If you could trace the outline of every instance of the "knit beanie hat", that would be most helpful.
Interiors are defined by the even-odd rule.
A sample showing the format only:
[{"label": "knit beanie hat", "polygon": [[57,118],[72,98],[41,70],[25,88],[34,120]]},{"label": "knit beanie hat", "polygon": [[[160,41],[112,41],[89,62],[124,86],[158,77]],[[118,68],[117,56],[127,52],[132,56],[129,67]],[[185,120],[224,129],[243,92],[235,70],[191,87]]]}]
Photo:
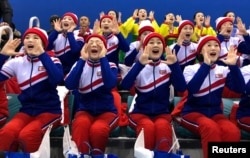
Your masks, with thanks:
[{"label": "knit beanie hat", "polygon": [[193,22],[192,22],[189,20],[183,20],[179,22],[178,33],[180,33],[182,29],[185,25],[191,25],[193,28],[194,30],[194,26]]},{"label": "knit beanie hat", "polygon": [[86,43],[88,43],[88,42],[92,37],[96,37],[103,41],[105,48],[107,48],[107,44],[106,40],[102,35],[96,34],[92,34],[88,36],[86,40]]},{"label": "knit beanie hat", "polygon": [[207,43],[207,42],[212,40],[217,42],[221,48],[220,43],[220,42],[218,38],[214,36],[210,35],[206,35],[206,36],[201,37],[199,41],[198,42],[197,48],[197,52],[199,55],[201,51],[203,46]]},{"label": "knit beanie hat", "polygon": [[233,23],[232,19],[228,17],[220,17],[216,19],[216,29],[218,32],[221,27],[225,22],[229,22]]},{"label": "knit beanie hat", "polygon": [[37,27],[32,27],[34,28],[30,28],[26,30],[23,36],[23,41],[25,37],[25,36],[30,33],[33,33],[38,35],[41,39],[43,43],[45,49],[46,47],[47,49],[48,43],[48,36],[46,31],[42,29]]},{"label": "knit beanie hat", "polygon": [[148,43],[150,39],[155,37],[159,38],[162,42],[163,43],[163,47],[165,50],[166,45],[165,41],[163,37],[163,36],[158,33],[154,32],[152,32],[147,35],[145,37],[143,41],[143,48],[145,48],[145,47]]},{"label": "knit beanie hat", "polygon": [[113,17],[109,15],[103,15],[100,20],[100,24],[104,18],[110,18],[108,19],[113,20]]},{"label": "knit beanie hat", "polygon": [[76,25],[78,24],[78,19],[77,15],[71,12],[69,12],[65,13],[62,17],[63,20],[63,17],[68,16],[70,16],[73,20]]},{"label": "knit beanie hat", "polygon": [[154,32],[154,29],[152,24],[150,20],[145,20],[141,21],[141,22],[139,26],[139,38],[144,31],[149,31]]}]

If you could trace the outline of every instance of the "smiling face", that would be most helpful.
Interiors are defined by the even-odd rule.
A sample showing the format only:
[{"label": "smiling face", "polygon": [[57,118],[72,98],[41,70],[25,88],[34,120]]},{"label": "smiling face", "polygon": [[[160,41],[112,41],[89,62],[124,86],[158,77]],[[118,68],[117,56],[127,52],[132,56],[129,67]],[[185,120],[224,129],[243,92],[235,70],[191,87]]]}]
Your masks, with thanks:
[{"label": "smiling face", "polygon": [[41,45],[43,44],[41,39],[38,35],[33,33],[30,33],[25,36],[23,41],[25,52],[30,55],[31,54],[32,54],[35,48],[35,46],[36,48],[38,44],[42,44]]},{"label": "smiling face", "polygon": [[64,16],[61,21],[61,23],[63,30],[66,30],[71,29],[69,28],[73,25],[75,25],[73,18],[70,16]]},{"label": "smiling face", "polygon": [[160,59],[161,56],[163,52],[163,44],[161,40],[157,37],[154,37],[152,38],[148,41],[147,46],[149,50],[149,58],[153,60],[157,60]]},{"label": "smiling face", "polygon": [[193,27],[190,25],[185,25],[181,30],[181,34],[185,35],[184,36],[184,40],[190,40],[194,30],[193,31]]},{"label": "smiling face", "polygon": [[112,32],[113,21],[109,18],[104,18],[101,20],[101,24],[99,25],[101,25],[101,29],[103,33],[108,33]]},{"label": "smiling face", "polygon": [[98,61],[100,58],[100,54],[102,49],[101,45],[103,45],[103,41],[99,38],[97,37],[93,37],[88,40],[88,45],[87,50],[89,57],[90,60],[94,61]]},{"label": "smiling face", "polygon": [[217,60],[219,56],[220,52],[221,48],[220,50],[220,45],[217,41],[213,40],[208,41],[204,46],[203,46],[201,50],[201,54],[202,54],[204,58],[206,57],[210,59],[211,63],[215,63]]}]

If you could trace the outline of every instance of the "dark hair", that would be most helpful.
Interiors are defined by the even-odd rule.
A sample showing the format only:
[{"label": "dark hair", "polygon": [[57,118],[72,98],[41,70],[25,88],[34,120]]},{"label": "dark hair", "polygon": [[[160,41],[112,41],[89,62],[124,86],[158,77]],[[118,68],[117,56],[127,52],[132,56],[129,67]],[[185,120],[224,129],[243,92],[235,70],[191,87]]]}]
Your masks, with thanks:
[{"label": "dark hair", "polygon": [[50,23],[56,20],[60,19],[61,18],[57,15],[52,15],[49,20]]},{"label": "dark hair", "polygon": [[193,20],[195,20],[196,15],[199,13],[205,14],[201,11],[196,11],[198,12],[195,12],[193,16]]},{"label": "dark hair", "polygon": [[168,12],[170,13],[166,13],[164,17],[164,20],[166,20],[166,16],[169,14],[175,14],[172,12]]},{"label": "dark hair", "polygon": [[224,17],[228,17],[226,16],[230,13],[235,13],[232,11],[227,11],[223,14]]},{"label": "dark hair", "polygon": [[148,15],[148,11],[144,8],[140,8],[139,10],[138,8],[138,15],[140,10],[145,10]]},{"label": "dark hair", "polygon": [[112,11],[116,14],[116,18],[118,21],[118,16],[119,16],[118,12],[115,10],[109,10],[107,13],[107,14]]}]

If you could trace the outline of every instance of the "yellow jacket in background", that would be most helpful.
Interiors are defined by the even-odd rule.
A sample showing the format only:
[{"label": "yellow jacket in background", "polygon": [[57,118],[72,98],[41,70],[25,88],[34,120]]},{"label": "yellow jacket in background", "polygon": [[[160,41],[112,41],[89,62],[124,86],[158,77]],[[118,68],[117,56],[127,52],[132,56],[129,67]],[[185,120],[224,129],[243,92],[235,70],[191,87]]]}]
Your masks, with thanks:
[{"label": "yellow jacket in background", "polygon": [[168,46],[176,42],[178,37],[178,27],[174,26],[173,30],[174,31],[170,32],[170,25],[167,23],[162,23],[160,27],[159,32],[164,38],[166,43]]},{"label": "yellow jacket in background", "polygon": [[210,35],[215,36],[217,35],[215,31],[211,26],[207,27],[202,27],[202,28],[198,26],[195,26],[194,28],[194,32],[191,38],[191,41],[197,43],[200,37],[202,37],[206,35]]},{"label": "yellow jacket in background", "polygon": [[[138,38],[139,28],[139,24],[134,21],[136,20],[132,17],[131,17],[127,19],[121,26],[120,30],[122,34],[123,34],[125,38],[127,38],[130,32],[132,35],[132,41],[130,42],[136,41]],[[157,24],[156,20],[152,19],[154,20],[151,21],[154,28],[155,32],[159,33],[159,28],[160,30],[158,23]]]}]

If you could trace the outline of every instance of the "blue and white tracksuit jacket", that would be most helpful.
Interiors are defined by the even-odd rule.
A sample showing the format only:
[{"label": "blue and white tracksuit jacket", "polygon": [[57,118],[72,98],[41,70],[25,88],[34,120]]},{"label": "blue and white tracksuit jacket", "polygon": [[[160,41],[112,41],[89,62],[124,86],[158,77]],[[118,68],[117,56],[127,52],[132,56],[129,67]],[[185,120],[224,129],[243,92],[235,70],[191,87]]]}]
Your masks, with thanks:
[{"label": "blue and white tracksuit jacket", "polygon": [[196,63],[198,64],[188,66],[185,68],[183,73],[187,84],[188,96],[187,100],[184,105],[184,108],[182,112],[183,115],[187,114],[191,112],[198,112],[203,114],[207,116],[207,117],[211,117],[216,114],[223,114],[221,105],[222,101],[222,95],[223,89],[225,85],[236,92],[240,93],[244,92],[245,86],[244,79],[239,68],[235,65],[231,66],[222,66],[215,64],[210,66],[204,63]]},{"label": "blue and white tracksuit jacket", "polygon": [[236,114],[237,119],[239,119],[243,117],[250,117],[250,65],[248,65],[243,67],[242,66],[241,71],[245,81],[245,92],[243,94],[239,103],[239,107],[237,111],[237,116]]},{"label": "blue and white tracksuit jacket", "polygon": [[80,56],[80,52],[84,44],[83,39],[82,37],[76,35],[72,32],[64,33],[60,33],[55,30],[53,30],[50,34],[48,40],[49,40],[49,44],[47,48],[49,50],[53,50],[55,54],[55,56],[59,58],[62,64],[63,68],[64,75],[65,75],[69,72],[71,68],[74,64],[79,58]]},{"label": "blue and white tracksuit jacket", "polygon": [[124,53],[125,52],[129,51],[129,45],[121,33],[120,33],[116,35],[112,34],[107,35],[103,35],[103,37],[105,37],[107,41],[107,51],[106,56],[109,62],[111,62],[115,63],[118,68],[119,64],[118,66],[119,62],[119,53],[121,49]]},{"label": "blue and white tracksuit jacket", "polygon": [[127,53],[126,51],[124,62],[125,65],[130,67],[131,66],[137,61],[138,61],[139,57],[142,52],[141,50],[143,49],[137,50],[138,46],[139,48],[140,42],[141,41],[135,41],[131,43],[130,42],[129,48],[130,46],[130,49]]},{"label": "blue and white tracksuit jacket", "polygon": [[[237,65],[241,67],[242,66],[246,65],[250,63],[250,39],[249,35],[247,36],[242,36],[242,38],[236,37],[231,37],[228,39],[227,39],[222,35],[218,34],[217,37],[221,43],[221,50],[220,54],[219,59],[225,59],[227,56],[230,46],[234,46],[234,48],[238,50],[236,51],[242,55],[239,55]],[[217,64],[221,65],[225,65],[222,61],[218,60],[217,63]]]},{"label": "blue and white tracksuit jacket", "polygon": [[181,92],[186,90],[186,84],[181,70],[178,62],[171,65],[166,64],[161,62],[161,59],[152,63],[144,66],[138,61],[133,65],[131,69],[122,81],[121,86],[125,89],[130,89],[134,85],[136,89],[137,96],[135,106],[134,104],[134,109],[131,113],[141,113],[150,116],[156,116],[156,115],[169,113],[169,100],[170,90],[169,85],[173,84],[177,91],[181,91]]},{"label": "blue and white tracksuit jacket", "polygon": [[110,112],[117,113],[117,109],[115,108],[113,95],[112,95],[111,91],[117,84],[117,72],[118,74],[117,66],[113,63],[109,63],[106,57],[102,57],[99,62],[94,62],[89,60],[85,61],[80,58],[73,66],[71,70],[65,79],[65,86],[70,90],[74,89],[78,89],[79,93],[79,105],[76,111],[86,111],[95,116],[103,113],[104,112]]},{"label": "blue and white tracksuit jacket", "polygon": [[58,58],[51,57],[45,52],[37,57],[30,57],[26,55],[21,56],[8,60],[6,63],[2,64],[3,59],[6,58],[4,55],[0,55],[1,66],[2,65],[0,73],[0,81],[6,80],[12,77],[16,77],[19,86],[21,90],[21,94],[17,97],[22,105],[20,111],[32,116],[35,116],[42,113],[46,112],[50,112],[56,114],[61,114],[61,104],[57,92],[56,88],[58,84],[63,81],[63,73],[62,66]]},{"label": "blue and white tracksuit jacket", "polygon": [[182,70],[184,70],[184,69],[186,66],[195,64],[197,53],[197,45],[196,43],[190,42],[190,43],[186,45],[182,45],[180,46],[175,43],[170,46],[170,48],[175,50],[177,58],[177,59]]},{"label": "blue and white tracksuit jacket", "polygon": [[[130,49],[127,53],[126,51],[124,62],[125,65],[131,67],[135,62],[139,60],[140,55],[143,53],[143,49],[142,48],[139,50],[136,49],[139,47],[140,43],[140,41],[135,41],[131,43],[130,42],[129,48],[130,46]],[[164,55],[162,55],[161,58],[163,60],[165,59]]]}]

